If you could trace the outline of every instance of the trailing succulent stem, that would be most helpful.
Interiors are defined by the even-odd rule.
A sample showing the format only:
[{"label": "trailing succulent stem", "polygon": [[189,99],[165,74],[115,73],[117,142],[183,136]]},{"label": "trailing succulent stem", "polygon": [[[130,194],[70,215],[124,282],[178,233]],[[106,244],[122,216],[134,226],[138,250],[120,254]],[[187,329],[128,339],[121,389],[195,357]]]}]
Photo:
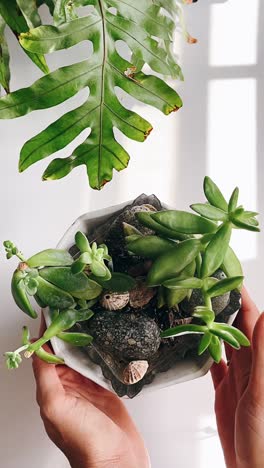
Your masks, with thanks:
[{"label": "trailing succulent stem", "polygon": [[[143,143],[152,130],[152,125],[133,111],[126,108],[122,103],[120,92],[126,93],[135,98],[158,109],[166,115],[178,110],[182,105],[182,101],[177,92],[166,83],[165,78],[158,77],[157,73],[166,78],[183,79],[182,73],[172,46],[175,30],[179,28],[189,43],[196,42],[186,31],[180,0],[128,0],[124,2],[116,0],[78,0],[72,1],[34,0],[9,0],[0,3],[0,83],[8,94],[0,99],[0,119],[7,119],[19,117],[36,110],[54,107],[67,100],[83,89],[89,89],[89,95],[82,105],[64,115],[26,143],[21,150],[19,166],[20,173],[33,164],[55,153],[69,144],[85,129],[90,129],[90,135],[67,157],[54,159],[43,174],[43,180],[59,179],[66,176],[77,166],[84,165],[87,171],[91,188],[99,189],[112,179],[113,170],[121,171],[127,167],[129,160],[129,154],[117,140],[113,129],[117,129],[129,138]],[[10,70],[8,49],[4,34],[6,25],[10,27],[27,56],[46,74],[29,87],[9,93]],[[87,42],[87,60],[60,68],[50,73],[45,60],[45,55],[56,51],[70,48],[82,42]],[[38,9],[43,2],[47,4],[53,17],[53,25],[42,25]],[[85,16],[78,17],[77,7],[89,6]],[[124,59],[124,53],[120,51],[120,43],[125,43],[129,51]],[[147,73],[143,71],[146,64],[149,69]]]},{"label": "trailing succulent stem", "polygon": [[[218,323],[213,306],[214,299],[236,289],[241,290],[243,275],[241,264],[229,245],[233,228],[259,231],[256,212],[246,211],[242,206],[238,206],[238,191],[236,187],[227,203],[220,190],[210,178],[206,177],[204,181],[204,192],[208,202],[191,205],[197,214],[176,210],[152,211],[135,211],[135,226],[125,222],[121,223],[121,232],[125,240],[124,253],[127,259],[133,255],[150,265],[144,277],[144,284],[141,294],[147,295],[147,301],[140,299],[141,304],[147,304],[155,295],[158,288],[156,304],[160,308],[167,304],[168,308],[175,308],[186,298],[190,298],[193,290],[201,291],[202,304],[195,307],[192,315],[191,322],[162,331],[161,337],[165,339],[188,333],[197,333],[202,335],[198,350],[199,355],[207,350],[217,363],[221,358],[221,339],[236,349],[250,345],[247,337],[237,329],[225,323]],[[75,243],[79,251],[74,259],[67,250],[49,249],[40,252],[27,259],[23,255],[11,241],[4,242],[7,259],[17,255],[20,262],[12,277],[12,293],[15,301],[20,309],[32,318],[36,318],[37,314],[31,302],[32,296],[41,307],[50,307],[52,322],[41,338],[34,343],[30,343],[24,332],[22,346],[13,353],[6,353],[8,368],[16,368],[21,362],[20,352],[25,351],[27,357],[34,352],[41,358],[50,362],[55,362],[57,358],[48,356],[42,346],[53,336],[77,346],[88,346],[93,338],[89,335],[68,331],[78,322],[88,320],[93,313],[91,309],[96,303],[109,305],[109,300],[118,301],[118,307],[108,309],[112,311],[120,309],[139,301],[130,297],[137,288],[137,278],[114,270],[115,260],[109,254],[107,245],[90,244],[84,233],[76,232]],[[224,277],[217,277],[218,268],[225,273]]]}]

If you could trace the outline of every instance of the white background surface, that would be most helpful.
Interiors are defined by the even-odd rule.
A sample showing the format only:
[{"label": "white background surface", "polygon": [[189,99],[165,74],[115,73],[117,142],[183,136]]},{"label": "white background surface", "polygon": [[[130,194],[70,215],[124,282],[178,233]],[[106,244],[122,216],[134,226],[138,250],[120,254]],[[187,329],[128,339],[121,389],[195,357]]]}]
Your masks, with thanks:
[{"label": "white background surface", "polygon": [[[187,8],[189,29],[200,40],[196,46],[183,45],[180,55],[186,82],[177,86],[184,100],[184,109],[166,118],[157,111],[135,103],[135,108],[152,121],[155,129],[145,144],[129,142],[131,160],[129,169],[114,176],[114,180],[99,193],[89,190],[84,169],[79,168],[65,179],[57,182],[41,183],[40,177],[48,162],[40,163],[19,176],[17,169],[19,150],[25,141],[42,129],[67,109],[72,108],[82,97],[78,96],[55,109],[35,113],[21,119],[0,122],[1,156],[0,187],[0,240],[11,239],[19,244],[27,255],[55,244],[73,220],[84,212],[133,198],[142,192],[155,193],[164,201],[183,210],[191,203],[202,201],[202,181],[205,174],[212,176],[228,196],[235,185],[241,188],[241,201],[250,209],[264,210],[263,177],[263,65],[264,55],[260,40],[260,27],[263,23],[264,7],[259,0],[251,0],[249,9],[247,0],[230,0],[226,2],[204,0]],[[209,374],[204,378],[126,402],[128,408],[145,438],[154,468],[223,468],[224,464],[219,442],[214,431],[213,390]],[[30,362],[24,362],[20,369],[14,372],[7,372],[1,359],[0,391],[1,395],[1,465],[5,468],[63,468],[69,466],[64,458],[46,437],[35,401],[35,391]],[[17,309],[12,300],[9,285],[14,263],[5,261],[2,253],[0,267],[1,329],[1,353],[16,348],[20,341],[21,327],[26,324],[30,326],[33,334],[37,332],[37,323],[33,323]],[[236,249],[243,260],[246,282],[259,307],[264,305],[261,286],[263,255],[263,236],[239,232],[235,237]],[[41,75],[18,49],[13,38],[13,73],[12,89],[28,84]],[[48,59],[52,69],[61,64],[69,63],[77,51],[69,50],[66,56],[58,52]],[[86,58],[87,45],[83,44],[78,51],[80,58]],[[72,145],[61,154],[69,155]]]}]

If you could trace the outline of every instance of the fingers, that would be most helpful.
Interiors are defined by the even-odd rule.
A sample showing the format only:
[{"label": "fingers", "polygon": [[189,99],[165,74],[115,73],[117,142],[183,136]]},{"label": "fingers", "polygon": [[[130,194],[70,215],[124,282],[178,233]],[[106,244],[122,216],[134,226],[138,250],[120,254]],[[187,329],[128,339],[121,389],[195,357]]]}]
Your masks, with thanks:
[{"label": "fingers", "polygon": [[215,390],[216,390],[220,383],[221,383],[225,376],[228,371],[228,367],[224,360],[222,359],[219,364],[214,363],[210,369],[213,382]]},{"label": "fingers", "polygon": [[[56,370],[56,366],[52,364],[49,364],[39,359],[34,353],[33,358],[33,370],[36,382],[37,394],[37,400],[39,405],[41,406],[47,402],[57,397],[64,395],[64,389],[61,383]],[[46,344],[44,347],[47,352],[51,352],[50,348]]]},{"label": "fingers", "polygon": [[264,375],[263,371],[264,367],[264,345],[263,347],[264,339],[264,313],[262,313],[259,318],[256,325],[254,330],[252,346],[253,350],[252,361],[252,367],[249,386],[255,400],[261,404],[264,404]]},{"label": "fingers", "polygon": [[244,287],[242,291],[242,306],[235,321],[235,326],[238,328],[251,340],[252,338],[254,328],[259,316],[259,312],[258,309],[253,301],[250,297],[245,287]]}]

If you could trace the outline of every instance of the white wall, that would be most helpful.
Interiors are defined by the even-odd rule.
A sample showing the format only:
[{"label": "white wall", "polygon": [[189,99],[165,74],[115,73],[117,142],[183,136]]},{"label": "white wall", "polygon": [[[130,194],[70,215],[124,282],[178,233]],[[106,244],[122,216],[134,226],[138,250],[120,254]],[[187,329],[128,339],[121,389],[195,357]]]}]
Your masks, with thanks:
[{"label": "white wall", "polygon": [[[39,112],[17,120],[0,122],[1,154],[0,193],[0,240],[13,239],[28,254],[55,244],[73,220],[84,212],[135,197],[142,192],[155,193],[163,200],[183,210],[192,202],[202,200],[202,180],[205,174],[211,175],[228,195],[235,185],[240,185],[242,202],[248,207],[264,213],[263,176],[263,132],[261,126],[263,122],[263,54],[260,29],[264,16],[264,7],[259,0],[251,0],[250,10],[246,0],[230,0],[226,2],[204,0],[187,8],[189,29],[200,40],[196,46],[183,45],[181,54],[186,82],[177,86],[184,100],[183,110],[166,118],[156,111],[135,104],[142,114],[148,116],[156,128],[145,145],[129,142],[131,160],[129,170],[114,176],[114,180],[100,192],[92,192],[87,185],[85,170],[79,167],[67,178],[57,182],[41,183],[40,177],[48,162],[40,163],[19,176],[17,169],[19,150],[24,142],[43,128],[66,109],[72,108],[81,98],[77,97],[55,109]],[[213,403],[214,395],[209,375],[205,378],[151,394],[147,399],[142,397],[126,402],[127,406],[143,434],[150,452],[153,468],[224,468],[224,462],[214,428]],[[16,372],[8,372],[1,360],[1,461],[4,468],[49,467],[62,468],[68,466],[63,457],[48,440],[43,430],[35,400],[35,392],[30,362],[25,362]],[[13,304],[9,285],[14,263],[5,261],[2,252],[0,265],[1,325],[1,352],[14,349],[19,343],[22,324],[29,325],[33,333],[37,334],[37,323],[32,323]],[[264,259],[263,236],[238,232],[235,238],[237,249],[243,260],[247,284],[258,305],[262,308],[264,303],[261,288],[262,263]],[[13,71],[12,89],[31,83],[39,74],[11,39],[13,55],[12,63]],[[69,61],[77,53],[73,50],[64,55],[58,52],[48,59],[52,68]],[[87,46],[81,45],[78,53],[82,59],[86,56]],[[71,154],[67,148],[62,154]]]}]

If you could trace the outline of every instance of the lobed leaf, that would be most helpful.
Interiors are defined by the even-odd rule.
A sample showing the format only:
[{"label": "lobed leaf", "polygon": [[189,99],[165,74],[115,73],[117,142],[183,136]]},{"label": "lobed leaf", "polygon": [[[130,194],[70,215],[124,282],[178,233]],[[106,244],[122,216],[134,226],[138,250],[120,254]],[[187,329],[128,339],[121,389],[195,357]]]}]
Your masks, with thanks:
[{"label": "lobed leaf", "polygon": [[5,32],[6,24],[1,15],[0,16],[0,85],[2,85],[7,94],[8,93],[10,92],[10,69],[9,65],[10,59],[8,47],[8,45],[5,38]]},{"label": "lobed leaf", "polygon": [[41,23],[41,19],[38,12],[37,3],[36,5],[36,0],[16,0],[16,2],[20,9],[25,19],[29,29],[31,29],[40,25]]},{"label": "lobed leaf", "polygon": [[[7,25],[8,25],[18,39],[19,34],[25,32],[29,30],[27,23],[16,1],[17,0],[7,0],[9,1],[0,2],[0,14],[4,19]],[[35,65],[39,67],[42,72],[48,73],[49,71],[45,58],[42,54],[38,54],[25,50],[25,52]],[[23,0],[23,4],[25,8],[27,3],[31,4],[31,0]],[[35,17],[31,16],[31,20],[36,20],[36,15],[33,16]],[[34,26],[38,26],[38,20],[37,20]],[[8,116],[5,118],[9,118]]]},{"label": "lobed leaf", "polygon": [[[151,124],[131,110],[127,109],[117,96],[116,90],[120,89],[139,100],[160,110],[166,115],[182,107],[182,102],[178,94],[161,79],[151,74],[145,75],[141,69],[146,62],[153,71],[175,78],[182,78],[181,70],[171,49],[172,35],[175,25],[169,10],[164,11],[164,4],[158,5],[149,0],[143,2],[136,0],[119,1],[113,0],[76,2],[92,6],[87,16],[70,20],[67,14],[69,3],[61,0],[54,5],[55,26],[41,26],[30,30],[19,28],[21,45],[31,54],[43,54],[70,47],[82,41],[93,41],[93,54],[89,60],[62,68],[42,78],[30,87],[13,93],[6,99],[0,100],[0,118],[12,118],[21,116],[33,111],[54,106],[68,99],[82,89],[89,88],[89,96],[83,105],[67,113],[25,144],[21,152],[19,168],[23,171],[36,162],[52,154],[68,145],[85,129],[90,128],[90,135],[65,159],[55,158],[43,174],[43,180],[52,180],[64,177],[79,165],[85,164],[91,187],[99,189],[112,178],[113,169],[120,171],[127,167],[130,156],[116,139],[114,132],[116,128],[129,138],[142,142],[146,139],[152,129]],[[118,54],[116,46],[117,41],[124,41],[133,53],[130,63]],[[169,3],[167,8],[174,8]]]}]

